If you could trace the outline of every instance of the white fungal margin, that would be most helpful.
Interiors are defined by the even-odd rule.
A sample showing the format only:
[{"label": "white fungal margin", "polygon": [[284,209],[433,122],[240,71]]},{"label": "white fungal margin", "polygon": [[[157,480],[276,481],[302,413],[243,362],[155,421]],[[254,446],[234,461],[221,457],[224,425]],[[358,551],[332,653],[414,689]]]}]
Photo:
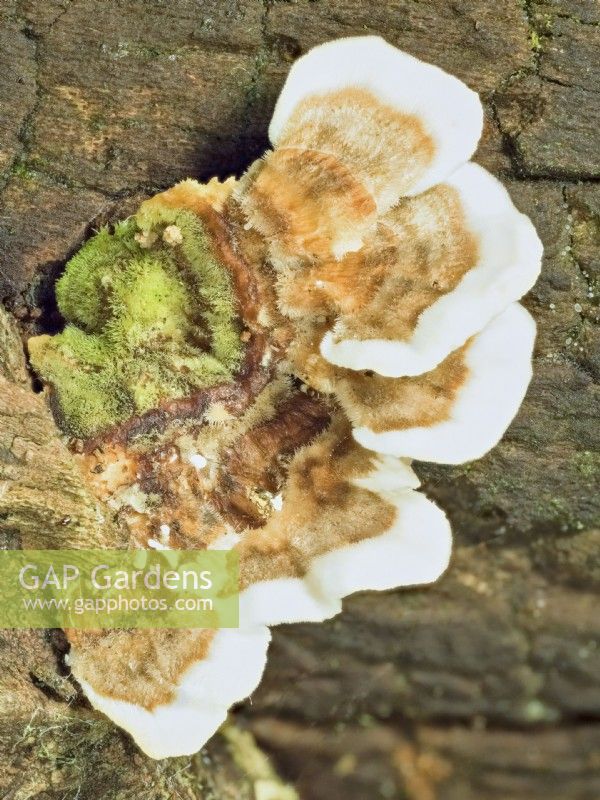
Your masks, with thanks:
[{"label": "white fungal margin", "polygon": [[133,737],[140,748],[149,756],[156,759],[174,756],[190,755],[198,751],[223,723],[232,704],[245,698],[256,688],[263,673],[270,636],[269,628],[260,626],[246,629],[221,629],[216,632],[206,658],[193,664],[183,675],[171,702],[158,705],[151,711],[132,703],[108,697],[99,693],[86,681],[77,675],[77,659],[72,657],[73,672],[94,708],[105,714]]},{"label": "white fungal margin", "polygon": [[[382,102],[419,119],[436,146],[433,160],[425,172],[411,188],[409,195],[415,195],[438,183],[471,157],[480,138],[483,124],[483,111],[478,95],[457,78],[394,47],[378,36],[339,38],[314,48],[293,64],[276,105],[269,129],[269,139],[276,146],[285,129],[286,123],[299,103],[311,95],[320,95],[348,87],[365,88]],[[379,208],[380,213],[399,198],[388,197],[384,206]]]},{"label": "white fungal margin", "polygon": [[277,624],[295,622],[322,621],[340,613],[342,599],[355,591],[387,589],[430,582],[437,579],[447,566],[451,547],[450,527],[442,511],[423,495],[414,490],[420,483],[407,461],[383,455],[375,458],[372,472],[366,477],[352,480],[353,484],[373,492],[395,507],[396,514],[391,527],[377,535],[352,544],[345,544],[313,558],[303,578],[287,577],[257,582],[243,591],[240,596],[240,624]]},{"label": "white fungal margin", "polygon": [[451,553],[452,539],[450,526],[444,512],[422,494],[409,489],[384,494],[385,498],[396,507],[396,518],[391,528],[382,534],[322,555],[313,562],[308,577],[311,586],[326,595],[343,597],[358,591],[369,590],[387,590],[403,586],[411,586],[433,582],[441,576],[448,566]]},{"label": "white fungal margin", "polygon": [[327,333],[321,343],[321,355],[332,364],[356,370],[370,369],[385,377],[415,376],[430,370],[482,328],[508,305],[521,298],[534,284],[540,272],[543,249],[536,231],[529,218],[515,208],[508,193],[499,181],[480,166],[468,162],[445,181],[458,191],[468,228],[476,237],[479,249],[477,264],[467,272],[454,290],[442,296],[421,314],[411,338],[406,341],[375,339],[358,340],[340,338],[344,334],[334,329]]},{"label": "white fungal margin", "polygon": [[341,610],[341,597],[332,597],[324,595],[313,589],[306,578],[285,577],[253,583],[240,594],[240,626],[262,624],[272,625],[301,622],[320,622],[337,615]]},{"label": "white fungal margin", "polygon": [[532,376],[531,362],[536,330],[534,321],[523,307],[515,303],[489,323],[473,340],[466,353],[467,378],[451,410],[449,418],[431,426],[376,432],[366,427],[356,428],[353,432],[354,438],[363,446],[381,453],[440,463],[458,464],[480,458],[498,442],[519,409]]}]

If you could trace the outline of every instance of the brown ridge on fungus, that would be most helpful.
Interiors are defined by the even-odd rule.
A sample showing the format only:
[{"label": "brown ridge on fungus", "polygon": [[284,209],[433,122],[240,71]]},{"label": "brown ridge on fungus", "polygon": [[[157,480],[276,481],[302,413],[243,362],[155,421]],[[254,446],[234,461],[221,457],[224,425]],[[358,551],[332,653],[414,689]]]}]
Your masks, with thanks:
[{"label": "brown ridge on fungus", "polygon": [[157,205],[161,205],[180,209],[184,208],[200,215],[204,212],[207,206],[220,213],[228,200],[235,185],[235,178],[231,177],[222,182],[214,177],[204,184],[192,179],[186,179],[144,201],[141,206],[142,209]]},{"label": "brown ridge on fungus", "polygon": [[435,154],[436,146],[430,135],[425,131],[422,121],[416,116],[402,112],[377,97],[368,89],[357,87],[345,87],[341,89],[308,96],[295,107],[277,141],[278,148],[303,148],[331,154],[353,172],[376,199],[393,189],[396,198],[410,190],[431,163]]},{"label": "brown ridge on fungus", "polygon": [[173,700],[181,676],[195,663],[206,657],[215,634],[215,630],[205,629],[177,630],[173,629],[151,629],[91,631],[68,629],[66,632],[71,643],[76,649],[77,669],[96,690],[109,698],[136,704],[150,711]]},{"label": "brown ridge on fungus", "polygon": [[[277,493],[285,482],[288,462],[292,454],[312,440],[327,425],[331,405],[318,396],[289,388],[285,383],[278,390],[273,383],[275,394],[270,387],[264,390],[246,412],[217,425],[198,419],[173,421],[159,436],[154,429],[152,441],[124,442],[105,442],[95,448],[74,456],[96,495],[116,508],[139,546],[148,547],[151,540],[162,542],[161,530],[168,529],[168,547],[206,547],[230,530],[239,531],[264,524],[272,508],[267,497]],[[211,469],[197,469],[188,456],[203,452],[210,456]]]},{"label": "brown ridge on fungus", "polygon": [[391,527],[397,513],[397,509],[378,494],[354,484],[353,480],[366,476],[372,471],[374,456],[354,441],[348,421],[338,414],[333,419],[330,426],[309,445],[298,452],[290,463],[282,510],[268,520],[264,527],[248,532],[237,547],[240,553],[240,583],[242,589],[256,582],[283,577],[303,577],[314,558],[337,548],[379,535]]},{"label": "brown ridge on fungus", "polygon": [[[258,313],[265,296],[270,290],[264,281],[260,281],[260,275],[244,258],[238,246],[233,244],[233,237],[238,235],[238,231],[233,231],[227,215],[227,205],[235,180],[231,178],[218,186],[227,188],[227,192],[222,192],[216,207],[211,200],[211,194],[204,191],[203,185],[191,180],[183,181],[143,202],[140,208],[141,213],[153,208],[163,206],[174,209],[185,209],[192,212],[201,219],[206,229],[210,234],[216,257],[228,270],[232,280],[240,316],[248,326],[257,325]],[[263,326],[258,326],[261,331]]]},{"label": "brown ridge on fungus", "polygon": [[196,419],[201,420],[207,409],[217,403],[222,405],[232,414],[241,414],[251,403],[272,378],[275,365],[275,359],[267,366],[261,365],[268,340],[266,336],[254,335],[247,344],[243,363],[233,382],[224,382],[197,391],[187,397],[166,401],[157,408],[140,415],[136,415],[90,439],[72,442],[72,450],[82,449],[89,453],[101,447],[106,443],[120,443],[125,444],[147,434],[164,432],[170,423],[179,420]]},{"label": "brown ridge on fungus", "polygon": [[271,242],[271,255],[277,264],[277,256],[294,260],[305,258],[330,258],[337,244],[356,240],[357,233],[375,223],[376,205],[371,195],[355,176],[352,171],[332,155],[312,150],[296,148],[283,148],[271,152],[242,178],[238,194],[243,208],[253,226]]},{"label": "brown ridge on fungus", "polygon": [[460,392],[469,379],[470,372],[466,362],[472,339],[456,350],[431,371],[419,376],[398,378],[387,378],[370,371],[357,371],[335,366],[323,358],[319,351],[319,345],[328,323],[312,324],[304,323],[298,330],[294,343],[287,354],[301,378],[319,392],[334,396],[355,427],[367,427],[376,432],[433,426],[449,419]]},{"label": "brown ridge on fungus", "polygon": [[468,227],[458,192],[448,185],[439,185],[416,197],[402,200],[380,219],[377,229],[368,235],[361,250],[347,254],[339,261],[329,260],[315,266],[286,270],[279,278],[278,289],[282,310],[294,317],[309,313],[322,315],[325,310],[334,321],[336,316],[346,338],[406,340],[412,335],[422,312],[441,297],[454,289],[466,273],[478,262],[478,241]]},{"label": "brown ridge on fungus", "polygon": [[265,523],[273,509],[267,505],[266,511],[248,497],[247,487],[251,486],[275,496],[285,484],[289,460],[294,453],[307,444],[329,423],[331,408],[315,395],[296,391],[281,405],[278,415],[254,427],[226,448],[219,466],[216,486],[211,498],[217,508],[234,528],[240,530],[246,527],[256,528]]},{"label": "brown ridge on fungus", "polygon": [[374,373],[358,372],[337,368],[335,382],[336,396],[355,427],[367,427],[377,433],[392,430],[402,430],[418,427],[431,427],[450,419],[460,391],[468,381],[470,372],[465,360],[472,341],[468,341],[464,346],[455,351],[430,372],[417,377],[387,378]]}]

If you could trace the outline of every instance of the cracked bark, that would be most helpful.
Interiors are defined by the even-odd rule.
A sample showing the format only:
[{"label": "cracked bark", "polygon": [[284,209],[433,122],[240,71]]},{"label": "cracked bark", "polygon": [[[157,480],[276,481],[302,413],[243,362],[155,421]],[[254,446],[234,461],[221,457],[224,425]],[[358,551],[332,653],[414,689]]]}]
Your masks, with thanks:
[{"label": "cracked bark", "polygon": [[[487,127],[476,159],[506,182],[516,203],[533,218],[545,245],[544,272],[526,302],[539,324],[534,380],[522,410],[501,445],[480,462],[456,468],[420,466],[428,493],[447,510],[455,529],[456,548],[451,571],[433,588],[350,598],[341,617],[326,624],[278,628],[263,685],[237,713],[238,724],[250,728],[307,800],[391,797],[412,800],[586,800],[600,796],[600,655],[597,618],[600,437],[597,423],[600,370],[599,295],[600,285],[600,69],[600,11],[588,0],[419,1],[397,0],[368,5],[356,0],[251,0],[95,3],[91,0],[5,0],[0,11],[0,106],[0,294],[26,336],[58,325],[51,286],[67,258],[95,226],[128,213],[141,197],[186,176],[239,173],[265,146],[269,114],[292,59],[310,46],[331,37],[371,32],[458,75],[483,95]],[[61,643],[53,634],[3,634],[0,786],[8,797],[252,797],[252,790],[217,738],[200,758],[154,764],[137,753],[128,738],[91,712],[59,665]],[[13,357],[10,390],[4,373],[2,401],[9,409],[30,402],[52,448],[51,422]],[[64,505],[55,497],[38,505],[64,536]],[[28,531],[21,517],[8,525],[0,512],[6,543]],[[94,536],[92,517],[82,515],[82,526]]]}]

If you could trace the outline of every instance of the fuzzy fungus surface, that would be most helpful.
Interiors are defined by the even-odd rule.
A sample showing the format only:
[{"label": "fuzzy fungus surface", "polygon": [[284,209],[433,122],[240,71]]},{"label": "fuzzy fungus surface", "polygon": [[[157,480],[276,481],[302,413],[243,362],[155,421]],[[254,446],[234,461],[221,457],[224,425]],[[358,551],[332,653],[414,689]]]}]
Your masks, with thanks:
[{"label": "fuzzy fungus surface", "polygon": [[451,531],[444,513],[421,492],[411,459],[458,463],[480,457],[498,442],[519,407],[530,379],[535,325],[517,301],[535,282],[541,263],[541,244],[529,219],[517,211],[501,183],[469,160],[481,135],[482,111],[478,96],[457,79],[394,48],[375,36],[330,41],[294,63],[275,109],[269,132],[272,148],[238,181],[185,181],[143,203],[136,215],[112,229],[99,231],[69,263],[56,291],[66,326],[60,334],[30,339],[30,356],[91,493],[113,510],[132,547],[237,549],[241,564],[240,627],[234,630],[70,632],[70,667],[92,704],[128,731],[145,752],[156,758],[196,752],[223,722],[228,708],[256,688],[264,668],[271,624],[323,620],[336,614],[348,593],[430,583],[445,571],[451,554]]},{"label": "fuzzy fungus surface", "polygon": [[187,209],[151,206],[140,209],[137,216],[117,225],[113,231],[103,229],[90,239],[71,261],[56,287],[58,306],[67,323],[63,332],[53,337],[39,337],[29,342],[31,363],[42,378],[55,388],[57,412],[65,430],[76,436],[89,437],[109,427],[218,382],[231,381],[243,354],[231,277],[221,262],[202,219]]}]

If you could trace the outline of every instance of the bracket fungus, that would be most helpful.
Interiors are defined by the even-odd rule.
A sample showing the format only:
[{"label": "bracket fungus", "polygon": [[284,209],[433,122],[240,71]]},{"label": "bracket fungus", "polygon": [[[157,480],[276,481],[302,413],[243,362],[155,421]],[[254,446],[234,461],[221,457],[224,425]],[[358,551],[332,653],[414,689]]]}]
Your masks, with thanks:
[{"label": "bracket fungus", "polygon": [[339,612],[342,598],[355,591],[422,584],[437,580],[449,563],[452,536],[445,514],[421,492],[410,459],[458,463],[479,457],[497,443],[520,405],[530,379],[535,325],[517,300],[532,286],[540,270],[542,247],[530,220],[516,210],[501,183],[470,160],[482,131],[482,109],[477,95],[454,77],[399,51],[375,36],[337,40],[313,49],[292,66],[268,130],[273,148],[238,181],[183,182],[143,203],[135,216],[91,239],[68,265],[57,287],[58,304],[67,324],[61,334],[29,340],[30,360],[45,384],[52,408],[96,497],[108,503],[129,533],[128,547],[236,548],[241,562],[240,628],[231,630],[69,632],[71,669],[93,705],[131,733],[143,751],[156,758],[196,752],[221,724],[230,705],[248,695],[260,681],[269,640],[269,626],[284,622],[325,620]]}]

